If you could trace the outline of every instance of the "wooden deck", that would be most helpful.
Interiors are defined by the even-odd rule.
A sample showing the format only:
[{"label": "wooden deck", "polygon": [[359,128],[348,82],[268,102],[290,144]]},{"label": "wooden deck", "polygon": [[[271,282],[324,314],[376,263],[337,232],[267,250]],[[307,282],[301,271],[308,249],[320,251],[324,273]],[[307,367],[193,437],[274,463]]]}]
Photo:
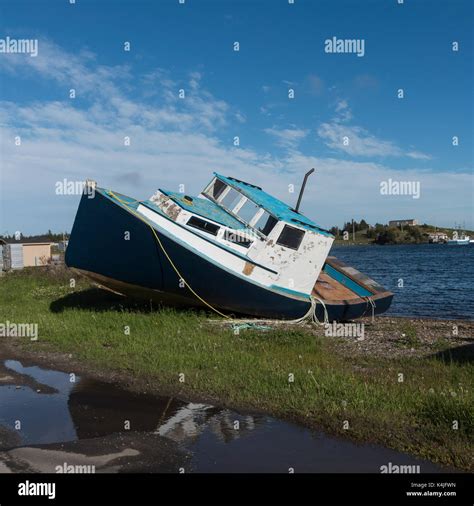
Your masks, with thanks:
[{"label": "wooden deck", "polygon": [[332,278],[323,272],[322,271],[313,289],[312,294],[325,300],[348,300],[358,298],[359,296],[342,284]]}]

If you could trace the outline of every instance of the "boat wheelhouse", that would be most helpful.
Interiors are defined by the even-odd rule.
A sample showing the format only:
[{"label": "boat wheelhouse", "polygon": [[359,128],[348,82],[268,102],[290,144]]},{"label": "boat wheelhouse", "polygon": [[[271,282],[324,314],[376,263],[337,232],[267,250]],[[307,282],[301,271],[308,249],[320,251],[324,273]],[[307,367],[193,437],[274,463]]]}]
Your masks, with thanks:
[{"label": "boat wheelhouse", "polygon": [[94,199],[87,191],[82,197],[66,254],[66,262],[101,285],[122,294],[148,298],[165,303],[208,306],[214,309],[267,318],[296,319],[313,312],[317,318],[337,320],[381,312],[389,307],[392,294],[355,270],[327,257],[334,239],[331,234],[298,211],[301,194],[295,210],[258,187],[235,178],[214,173],[212,180],[197,197],[160,189],[147,200],[139,201],[115,192],[97,187],[93,181],[86,184],[94,189]]},{"label": "boat wheelhouse", "polygon": [[165,220],[172,221],[179,227],[173,227],[173,233],[182,238],[189,244],[194,244],[199,250],[234,272],[269,287],[292,291],[310,295],[334,240],[330,233],[295,211],[257,186],[215,173],[213,179],[197,198],[177,193],[159,190],[153,195],[148,203],[141,203],[137,211],[158,225],[171,227]]}]

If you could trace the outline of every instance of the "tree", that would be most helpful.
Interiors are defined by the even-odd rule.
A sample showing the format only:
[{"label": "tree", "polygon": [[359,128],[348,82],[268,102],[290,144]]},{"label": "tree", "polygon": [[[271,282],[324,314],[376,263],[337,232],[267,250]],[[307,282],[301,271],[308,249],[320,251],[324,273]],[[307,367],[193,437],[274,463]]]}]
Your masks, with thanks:
[{"label": "tree", "polygon": [[408,227],[407,231],[407,235],[409,239],[413,242],[417,243],[422,242],[423,238],[423,235],[421,231],[418,227],[414,226],[410,227]]},{"label": "tree", "polygon": [[375,242],[378,244],[397,244],[401,242],[401,232],[397,228],[389,227],[382,231],[378,233]]},{"label": "tree", "polygon": [[363,219],[362,219],[359,224],[359,230],[365,230],[369,228],[369,226],[365,220]]}]

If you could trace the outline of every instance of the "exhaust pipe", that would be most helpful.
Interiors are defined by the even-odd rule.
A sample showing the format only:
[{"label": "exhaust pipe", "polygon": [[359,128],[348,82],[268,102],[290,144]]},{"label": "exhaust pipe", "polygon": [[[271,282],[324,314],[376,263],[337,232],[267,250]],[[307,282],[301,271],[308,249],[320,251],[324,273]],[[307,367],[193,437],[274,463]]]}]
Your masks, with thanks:
[{"label": "exhaust pipe", "polygon": [[298,214],[300,204],[301,202],[304,191],[308,177],[316,170],[313,168],[312,168],[305,174],[304,178],[300,191],[295,209],[294,209]]}]

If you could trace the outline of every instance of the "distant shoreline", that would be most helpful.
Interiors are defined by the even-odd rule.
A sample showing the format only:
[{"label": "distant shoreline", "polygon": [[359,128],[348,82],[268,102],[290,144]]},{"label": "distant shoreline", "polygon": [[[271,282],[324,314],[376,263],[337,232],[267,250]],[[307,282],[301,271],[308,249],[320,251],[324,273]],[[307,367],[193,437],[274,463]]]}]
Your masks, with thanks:
[{"label": "distant shoreline", "polygon": [[335,240],[332,247],[337,246],[345,247],[352,246],[382,246],[380,247],[389,246],[401,246],[408,245],[417,246],[428,245],[440,247],[445,246],[449,246],[445,243],[415,242],[388,243],[384,244],[373,242],[355,242],[348,240],[347,241],[341,240]]}]

